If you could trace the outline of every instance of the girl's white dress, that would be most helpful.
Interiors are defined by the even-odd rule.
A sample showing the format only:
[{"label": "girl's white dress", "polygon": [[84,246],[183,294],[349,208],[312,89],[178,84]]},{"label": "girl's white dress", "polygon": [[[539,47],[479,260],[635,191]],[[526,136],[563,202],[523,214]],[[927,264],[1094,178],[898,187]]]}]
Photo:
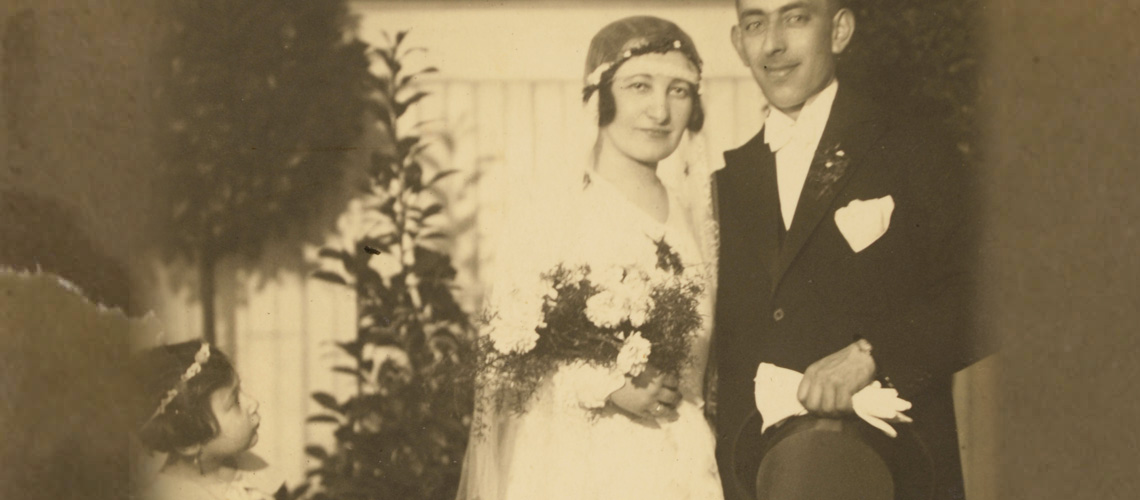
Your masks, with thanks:
[{"label": "girl's white dress", "polygon": [[[548,378],[523,414],[517,416],[477,409],[486,427],[472,435],[458,496],[459,500],[718,500],[723,498],[714,452],[714,434],[704,415],[704,375],[708,357],[711,326],[711,302],[702,299],[702,314],[707,318],[692,349],[691,362],[681,376],[682,401],[675,421],[644,423],[603,405],[605,397],[625,383],[624,375],[603,367],[560,367]],[[618,190],[596,174],[587,174],[568,204],[549,207],[553,217],[539,217],[523,228],[511,246],[514,255],[498,255],[512,264],[497,278],[492,303],[512,299],[498,287],[509,287],[511,279],[534,279],[538,272],[560,262],[587,263],[590,267],[612,265],[656,265],[656,239],[662,238],[678,252],[687,267],[711,270],[710,246],[701,241],[704,231],[685,199],[670,192],[669,219],[662,225],[627,200]]]},{"label": "girl's white dress", "polygon": [[239,471],[233,480],[224,485],[209,485],[165,473],[158,473],[141,495],[143,500],[272,500],[272,496],[251,486],[241,472]]}]

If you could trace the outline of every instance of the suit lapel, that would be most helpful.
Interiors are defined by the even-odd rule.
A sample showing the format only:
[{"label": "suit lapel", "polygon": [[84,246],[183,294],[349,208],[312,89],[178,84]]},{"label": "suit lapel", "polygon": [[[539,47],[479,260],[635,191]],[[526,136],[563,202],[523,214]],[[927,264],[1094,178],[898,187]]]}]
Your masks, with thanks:
[{"label": "suit lapel", "polygon": [[[775,287],[786,272],[825,216],[829,213],[836,196],[842,191],[860,165],[859,160],[882,131],[882,123],[874,109],[868,103],[841,87],[838,92],[815,155],[790,228],[780,249],[773,274]],[[837,166],[827,167],[825,162],[837,159],[845,162],[838,173],[834,170]],[[843,157],[836,157],[837,151],[843,151]]]}]

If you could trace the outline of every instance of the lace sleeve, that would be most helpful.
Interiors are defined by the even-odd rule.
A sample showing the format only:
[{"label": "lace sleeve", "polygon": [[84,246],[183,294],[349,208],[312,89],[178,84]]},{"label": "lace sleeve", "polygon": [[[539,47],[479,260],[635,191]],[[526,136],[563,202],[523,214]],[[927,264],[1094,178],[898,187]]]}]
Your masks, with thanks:
[{"label": "lace sleeve", "polygon": [[553,389],[557,403],[563,407],[590,409],[598,409],[605,406],[609,395],[621,388],[626,382],[626,377],[615,368],[580,361],[559,367],[552,379]]}]

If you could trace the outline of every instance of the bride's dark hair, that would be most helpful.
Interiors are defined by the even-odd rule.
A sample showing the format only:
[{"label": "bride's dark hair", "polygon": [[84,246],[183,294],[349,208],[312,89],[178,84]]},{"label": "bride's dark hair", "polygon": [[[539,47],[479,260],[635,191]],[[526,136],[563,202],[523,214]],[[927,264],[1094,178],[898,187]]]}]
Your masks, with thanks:
[{"label": "bride's dark hair", "polygon": [[[699,74],[703,63],[691,38],[673,22],[651,16],[635,16],[618,20],[602,28],[593,38],[587,56],[585,72],[587,80],[583,95],[584,101],[588,101],[594,91],[598,92],[599,127],[604,127],[614,120],[616,113],[616,105],[612,90],[613,76],[623,63],[634,57],[645,54],[678,51],[691,62]],[[687,127],[692,133],[702,129],[705,118],[697,84],[692,90],[693,107]],[[604,66],[596,81],[590,81],[590,76]]]},{"label": "bride's dark hair", "polygon": [[[211,405],[211,395],[217,390],[233,383],[236,376],[233,366],[222,352],[211,346],[209,359],[201,365],[201,371],[183,383],[181,376],[195,361],[195,357],[203,344],[199,340],[162,346],[145,351],[135,356],[131,363],[135,397],[132,406],[132,420],[141,443],[150,450],[166,453],[177,453],[178,449],[205,442],[217,435],[219,426]],[[179,392],[158,415],[154,414],[167,394],[172,389]]]}]

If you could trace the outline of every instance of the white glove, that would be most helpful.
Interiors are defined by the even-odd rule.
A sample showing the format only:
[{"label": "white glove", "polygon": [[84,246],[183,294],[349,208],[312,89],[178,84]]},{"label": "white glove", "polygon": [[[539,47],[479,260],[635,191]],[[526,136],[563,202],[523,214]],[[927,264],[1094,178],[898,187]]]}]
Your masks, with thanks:
[{"label": "white glove", "polygon": [[[755,380],[755,394],[756,406],[763,419],[762,433],[770,427],[791,417],[809,413],[798,400],[797,391],[803,377],[802,373],[763,362],[758,368]],[[898,397],[897,389],[883,388],[879,382],[875,381],[852,396],[852,405],[857,416],[891,437],[897,437],[897,432],[888,422],[912,423],[912,419],[900,413],[911,408],[911,403]]]},{"label": "white glove", "polygon": [[887,421],[907,423],[913,423],[912,419],[901,413],[912,408],[911,403],[898,397],[898,391],[892,388],[882,388],[880,381],[875,381],[852,396],[852,404],[856,415],[871,425],[881,430],[890,437],[897,437],[897,432]]}]

